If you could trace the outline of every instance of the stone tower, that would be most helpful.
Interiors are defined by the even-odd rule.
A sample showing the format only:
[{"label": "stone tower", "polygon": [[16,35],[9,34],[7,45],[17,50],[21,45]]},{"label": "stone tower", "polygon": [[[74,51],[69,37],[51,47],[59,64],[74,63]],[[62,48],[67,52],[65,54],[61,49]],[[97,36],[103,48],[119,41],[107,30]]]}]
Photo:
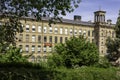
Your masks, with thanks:
[{"label": "stone tower", "polygon": [[106,30],[101,28],[105,27],[103,28],[107,27],[105,26],[106,24],[105,19],[105,15],[106,11],[99,10],[99,11],[94,12],[94,24],[95,24],[94,28],[95,36],[94,34],[95,40],[95,42],[99,49],[100,55],[100,56],[104,56],[106,52],[105,48],[106,49],[105,43],[106,39],[106,38],[103,32],[101,32]]}]

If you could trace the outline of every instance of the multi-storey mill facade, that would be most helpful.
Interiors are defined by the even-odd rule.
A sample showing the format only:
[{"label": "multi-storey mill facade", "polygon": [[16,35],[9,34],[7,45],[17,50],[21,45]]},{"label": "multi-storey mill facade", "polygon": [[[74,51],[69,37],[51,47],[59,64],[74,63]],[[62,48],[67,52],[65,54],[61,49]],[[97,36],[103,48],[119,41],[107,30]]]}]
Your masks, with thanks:
[{"label": "multi-storey mill facade", "polygon": [[54,50],[54,46],[58,43],[63,43],[71,37],[76,36],[76,37],[80,35],[85,35],[83,36],[87,37],[88,41],[93,42],[95,42],[99,49],[100,55],[100,56],[104,56],[107,52],[107,49],[105,45],[107,37],[109,36],[113,38],[115,37],[114,25],[112,23],[111,25],[111,20],[107,20],[107,22],[105,22],[105,11],[98,11],[94,12],[94,23],[90,22],[91,21],[87,22],[81,21],[81,16],[74,16],[74,20],[62,19],[62,22],[57,22],[56,24],[52,24],[51,28],[48,24],[48,18],[43,18],[42,21],[36,21],[35,19],[31,18],[25,18],[21,19],[21,21],[24,26],[24,32],[19,34],[17,34],[18,39],[17,44],[18,47],[21,47],[24,52],[23,51],[23,55],[27,55],[28,54],[33,53],[33,55],[30,60],[34,62],[36,62],[40,60],[40,59],[44,60],[46,59],[48,55],[50,55],[53,50]]}]

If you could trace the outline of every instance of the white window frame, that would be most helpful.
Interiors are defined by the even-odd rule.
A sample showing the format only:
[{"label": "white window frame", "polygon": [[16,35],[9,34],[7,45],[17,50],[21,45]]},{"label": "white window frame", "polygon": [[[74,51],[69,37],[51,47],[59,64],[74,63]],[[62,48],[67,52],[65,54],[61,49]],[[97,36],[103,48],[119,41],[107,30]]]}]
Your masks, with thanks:
[{"label": "white window frame", "polygon": [[29,52],[29,46],[30,45],[26,46],[25,51],[28,52]]},{"label": "white window frame", "polygon": [[81,36],[82,34],[82,30],[80,28],[79,33]]},{"label": "white window frame", "polygon": [[[31,27],[28,25],[26,25],[26,32],[29,32],[31,30],[29,28]],[[28,27],[29,30],[27,30]]]},{"label": "white window frame", "polygon": [[74,34],[77,35],[77,30],[74,30]]},{"label": "white window frame", "polygon": [[40,52],[41,52],[41,46],[38,46],[38,47],[37,51]]},{"label": "white window frame", "polygon": [[42,30],[41,26],[38,26],[38,32],[42,33],[41,32],[41,28]]},{"label": "white window frame", "polygon": [[43,48],[44,53],[45,52],[47,52],[47,47],[45,45]]},{"label": "white window frame", "polygon": [[68,29],[66,27],[65,29],[65,33],[67,36],[68,33]]},{"label": "white window frame", "polygon": [[49,33],[52,33],[52,27],[49,27]]},{"label": "white window frame", "polygon": [[[35,26],[33,24],[32,28],[32,32],[33,32],[37,31],[35,30]],[[33,29],[34,29],[34,30],[33,31]]]},{"label": "white window frame", "polygon": [[43,31],[44,29],[44,31],[42,32],[47,33],[47,27],[44,27]]},{"label": "white window frame", "polygon": [[73,31],[74,30],[70,29],[70,35],[72,35]]},{"label": "white window frame", "polygon": [[56,35],[58,32],[58,28],[56,26],[54,32]]},{"label": "white window frame", "polygon": [[36,36],[34,35],[32,35],[32,42],[35,42],[36,40]]},{"label": "white window frame", "polygon": [[35,52],[35,46],[33,47],[32,45],[32,52]]},{"label": "white window frame", "polygon": [[60,28],[60,34],[63,34],[63,28]]}]

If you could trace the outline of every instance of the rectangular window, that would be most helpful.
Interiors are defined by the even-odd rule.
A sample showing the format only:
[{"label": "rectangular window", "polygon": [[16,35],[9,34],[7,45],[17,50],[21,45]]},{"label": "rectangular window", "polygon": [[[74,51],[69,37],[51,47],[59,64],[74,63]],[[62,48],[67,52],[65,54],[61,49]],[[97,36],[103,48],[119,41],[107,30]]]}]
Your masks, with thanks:
[{"label": "rectangular window", "polygon": [[32,26],[32,32],[35,32],[35,26]]},{"label": "rectangular window", "polygon": [[47,42],[47,38],[48,37],[44,36],[44,43]]},{"label": "rectangular window", "polygon": [[86,36],[86,31],[83,31],[83,36]]},{"label": "rectangular window", "polygon": [[65,29],[65,34],[68,34],[68,29]]},{"label": "rectangular window", "polygon": [[44,46],[43,50],[45,54],[47,52],[46,49],[47,51],[46,46]]},{"label": "rectangular window", "polygon": [[26,25],[26,32],[29,32],[29,25]]},{"label": "rectangular window", "polygon": [[60,43],[64,42],[63,41],[63,37],[60,37]]},{"label": "rectangular window", "polygon": [[58,28],[55,27],[55,32],[53,33],[57,34],[58,32]]},{"label": "rectangular window", "polygon": [[35,51],[35,45],[32,45],[32,53],[36,52]]},{"label": "rectangular window", "polygon": [[29,36],[30,35],[26,34],[26,42],[29,42]]},{"label": "rectangular window", "polygon": [[23,34],[19,34],[19,41],[22,42],[23,40]]},{"label": "rectangular window", "polygon": [[32,42],[35,42],[36,40],[36,39],[35,35],[32,35]]},{"label": "rectangular window", "polygon": [[42,32],[47,33],[47,27],[44,27],[44,31]]},{"label": "rectangular window", "polygon": [[27,44],[25,50],[27,54],[29,51],[29,44],[28,46]]},{"label": "rectangular window", "polygon": [[77,30],[74,30],[74,34],[77,35]]},{"label": "rectangular window", "polygon": [[70,35],[72,35],[72,29],[70,29]]},{"label": "rectangular window", "polygon": [[94,29],[92,32],[92,38],[94,35]]},{"label": "rectangular window", "polygon": [[59,42],[58,41],[58,39],[56,35],[55,37],[55,43]]},{"label": "rectangular window", "polygon": [[41,37],[42,36],[38,35],[38,40],[39,44],[41,41]]},{"label": "rectangular window", "polygon": [[68,39],[68,37],[65,37],[65,41],[69,40]]},{"label": "rectangular window", "polygon": [[22,51],[23,45],[19,45],[20,51],[21,53]]},{"label": "rectangular window", "polygon": [[90,36],[90,31],[88,31],[88,36]]},{"label": "rectangular window", "polygon": [[41,51],[41,46],[39,44],[38,49],[38,53],[42,52]]},{"label": "rectangular window", "polygon": [[82,30],[79,30],[79,34],[82,35]]},{"label": "rectangular window", "polygon": [[49,42],[52,43],[52,36],[49,37]]},{"label": "rectangular window", "polygon": [[38,32],[41,32],[41,26],[38,26]]},{"label": "rectangular window", "polygon": [[64,29],[60,28],[60,34],[63,34],[63,30]]},{"label": "rectangular window", "polygon": [[51,52],[52,51],[52,47],[50,45],[49,47],[49,52]]},{"label": "rectangular window", "polygon": [[49,33],[52,33],[52,27],[49,27]]}]

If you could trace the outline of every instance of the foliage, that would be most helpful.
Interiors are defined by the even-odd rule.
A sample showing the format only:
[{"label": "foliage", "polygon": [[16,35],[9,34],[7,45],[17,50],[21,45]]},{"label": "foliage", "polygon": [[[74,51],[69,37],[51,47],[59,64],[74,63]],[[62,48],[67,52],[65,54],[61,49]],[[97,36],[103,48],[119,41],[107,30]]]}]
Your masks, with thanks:
[{"label": "foliage", "polygon": [[55,46],[55,50],[57,55],[58,53],[57,57],[53,58],[53,60],[57,66],[62,65],[66,66],[66,67],[70,68],[78,66],[84,66],[82,65],[89,66],[95,64],[97,61],[98,63],[99,57],[99,55],[98,50],[95,44],[88,42],[83,36],[79,36],[77,39],[77,37],[73,37],[66,41],[65,44],[60,44]]},{"label": "foliage", "polygon": [[105,68],[109,68],[113,66],[111,64],[106,57],[100,57],[99,60],[99,62],[94,65],[94,67]]},{"label": "foliage", "polygon": [[5,53],[1,53],[0,56],[0,62],[4,62],[2,63],[9,62],[27,62],[27,60],[30,55],[28,56],[22,56],[21,51],[20,53],[20,48],[12,47],[13,46],[9,47],[8,48]]},{"label": "foliage", "polygon": [[120,47],[120,39],[117,39],[119,38],[112,40],[114,39],[108,38],[106,43],[107,47],[108,51],[107,49],[108,54],[106,55],[109,61],[116,61],[120,56],[120,49],[119,51]]},{"label": "foliage", "polygon": [[64,69],[66,68],[54,69],[55,70],[51,69],[46,69],[39,67],[41,68],[32,67],[32,69],[29,65],[29,67],[21,67],[23,66],[17,67],[9,67],[10,63],[7,67],[0,67],[0,79],[3,80],[89,80],[87,79],[92,80],[119,80],[120,78],[119,72],[120,70],[115,68],[105,68],[107,69],[101,68],[87,67],[83,67],[76,69]]},{"label": "foliage", "polygon": [[16,15],[20,17],[25,16],[30,16],[28,15],[36,17],[36,19],[41,19],[43,17],[51,17],[53,18],[50,18],[54,20],[59,19],[59,15],[66,15],[66,13],[69,13],[74,11],[74,9],[78,7],[78,3],[80,3],[80,0],[35,0],[37,1],[31,0],[1,0],[0,3],[1,3],[0,8],[0,12],[5,15],[7,14],[8,15],[13,15],[17,16]]},{"label": "foliage", "polygon": [[116,38],[114,40],[110,38],[107,39],[107,41],[106,45],[108,50],[108,54],[107,57],[109,60],[110,61],[114,61],[118,60],[118,59],[120,56],[120,14],[117,20],[117,22],[115,28],[116,34]]}]

